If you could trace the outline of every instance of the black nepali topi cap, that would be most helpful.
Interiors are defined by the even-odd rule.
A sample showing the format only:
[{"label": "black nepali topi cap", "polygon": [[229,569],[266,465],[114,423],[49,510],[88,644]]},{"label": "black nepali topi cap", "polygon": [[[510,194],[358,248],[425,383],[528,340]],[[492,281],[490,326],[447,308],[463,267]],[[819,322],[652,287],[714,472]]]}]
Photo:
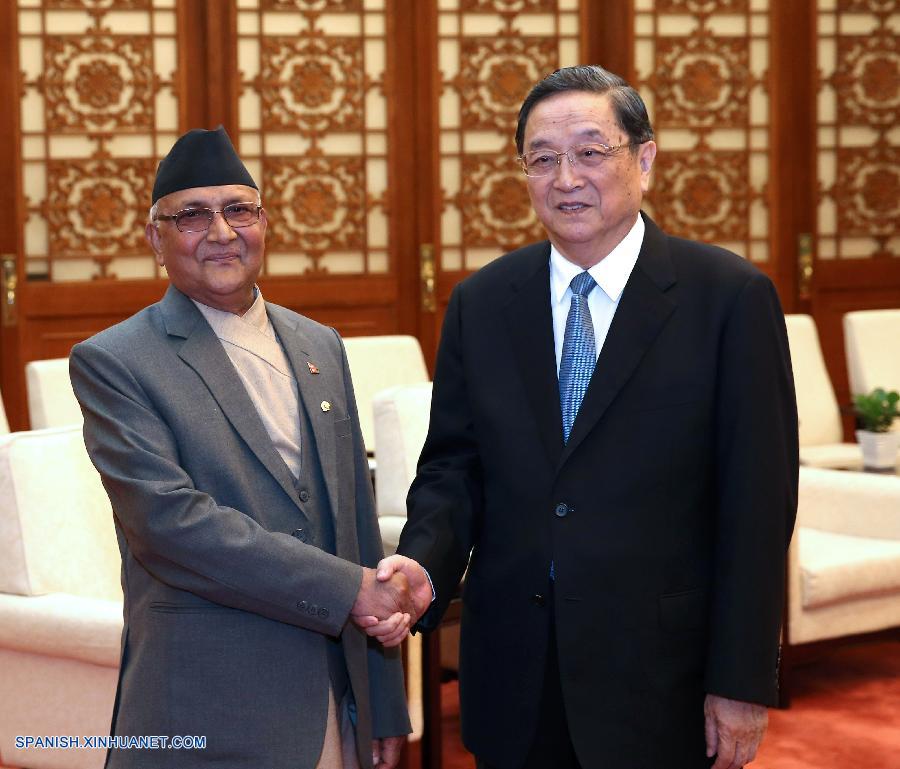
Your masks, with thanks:
[{"label": "black nepali topi cap", "polygon": [[224,127],[220,125],[216,130],[193,129],[182,135],[159,164],[152,192],[153,205],[161,198],[174,192],[189,188],[238,184],[258,189],[257,185],[238,156]]}]

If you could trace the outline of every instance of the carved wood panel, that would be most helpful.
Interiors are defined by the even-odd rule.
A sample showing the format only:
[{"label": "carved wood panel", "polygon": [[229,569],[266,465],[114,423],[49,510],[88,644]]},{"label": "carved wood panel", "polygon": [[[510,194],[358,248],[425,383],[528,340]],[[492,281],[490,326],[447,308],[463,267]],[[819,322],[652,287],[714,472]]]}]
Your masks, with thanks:
[{"label": "carved wood panel", "polygon": [[18,0],[18,20],[21,108],[21,163],[25,209],[23,227],[25,274],[29,280],[82,281],[98,278],[155,278],[161,275],[144,242],[143,233],[156,159],[169,148],[178,131],[178,100],[172,76],[177,65],[175,0]]},{"label": "carved wood panel", "polygon": [[391,91],[386,75],[388,53],[386,0],[237,0],[238,62],[241,79],[239,102],[239,141],[243,158],[261,186],[270,221],[264,275],[384,274],[391,271],[388,192],[388,101]]},{"label": "carved wood panel", "polygon": [[828,260],[900,258],[900,37],[900,8],[895,0],[818,0],[817,155],[818,189],[818,258]]},{"label": "carved wood panel", "polygon": [[438,240],[441,270],[448,272],[475,270],[504,252],[546,236],[531,207],[522,173],[515,159],[514,134],[518,109],[533,84],[555,69],[579,63],[580,0],[438,0],[438,62],[440,89],[438,104],[440,226]]},{"label": "carved wood panel", "polygon": [[636,86],[646,100],[656,132],[659,150],[646,209],[664,229],[680,236],[716,243],[762,264],[770,260],[768,196],[769,172],[769,0],[634,0]]}]

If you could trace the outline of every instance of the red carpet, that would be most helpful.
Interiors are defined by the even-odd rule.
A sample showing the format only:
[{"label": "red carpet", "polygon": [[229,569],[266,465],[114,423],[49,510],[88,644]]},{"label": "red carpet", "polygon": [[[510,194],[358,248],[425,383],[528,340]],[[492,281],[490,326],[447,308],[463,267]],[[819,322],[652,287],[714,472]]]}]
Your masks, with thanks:
[{"label": "red carpet", "polygon": [[[754,769],[900,769],[900,642],[866,644],[833,650],[819,660],[795,669],[791,679],[792,705],[789,710],[771,710],[768,732],[757,760],[748,766]],[[474,769],[474,761],[460,744],[457,684],[453,682],[442,686],[443,727],[444,731],[443,769]]]}]

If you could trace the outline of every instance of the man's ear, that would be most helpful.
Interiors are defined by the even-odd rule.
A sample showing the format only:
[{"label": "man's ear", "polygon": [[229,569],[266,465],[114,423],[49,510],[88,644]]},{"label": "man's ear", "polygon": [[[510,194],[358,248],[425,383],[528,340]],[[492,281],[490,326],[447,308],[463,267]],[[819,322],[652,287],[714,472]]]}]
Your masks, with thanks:
[{"label": "man's ear", "polygon": [[267,217],[265,209],[261,207],[259,216],[262,231],[264,234],[267,227]]},{"label": "man's ear", "polygon": [[657,145],[651,140],[641,145],[639,149],[639,165],[641,173],[641,186],[642,192],[646,193],[649,189],[650,174],[657,151]]},{"label": "man's ear", "polygon": [[165,261],[162,249],[162,239],[155,222],[147,222],[145,229],[145,237],[154,255],[156,261],[159,266],[164,267]]},{"label": "man's ear", "polygon": [[651,140],[640,146],[639,153],[639,160],[642,173],[649,173],[656,156],[657,150],[657,146],[654,141]]}]

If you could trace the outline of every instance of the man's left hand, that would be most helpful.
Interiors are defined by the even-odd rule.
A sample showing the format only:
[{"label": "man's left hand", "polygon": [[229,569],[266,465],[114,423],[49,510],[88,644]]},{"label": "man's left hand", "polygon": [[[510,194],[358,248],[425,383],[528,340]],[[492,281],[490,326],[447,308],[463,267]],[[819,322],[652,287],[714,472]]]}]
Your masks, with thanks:
[{"label": "man's left hand", "polygon": [[357,616],[351,615],[351,620],[368,635],[374,638],[387,648],[397,646],[408,636],[412,621],[410,614],[399,612],[380,622],[377,617],[370,615]]},{"label": "man's left hand", "polygon": [[373,740],[372,744],[374,769],[395,769],[399,761],[401,754],[403,745],[406,740],[406,735],[401,736],[387,737]]},{"label": "man's left hand", "polygon": [[729,699],[708,693],[704,705],[707,757],[718,756],[711,769],[739,769],[754,759],[767,727],[768,713],[766,706]]}]

